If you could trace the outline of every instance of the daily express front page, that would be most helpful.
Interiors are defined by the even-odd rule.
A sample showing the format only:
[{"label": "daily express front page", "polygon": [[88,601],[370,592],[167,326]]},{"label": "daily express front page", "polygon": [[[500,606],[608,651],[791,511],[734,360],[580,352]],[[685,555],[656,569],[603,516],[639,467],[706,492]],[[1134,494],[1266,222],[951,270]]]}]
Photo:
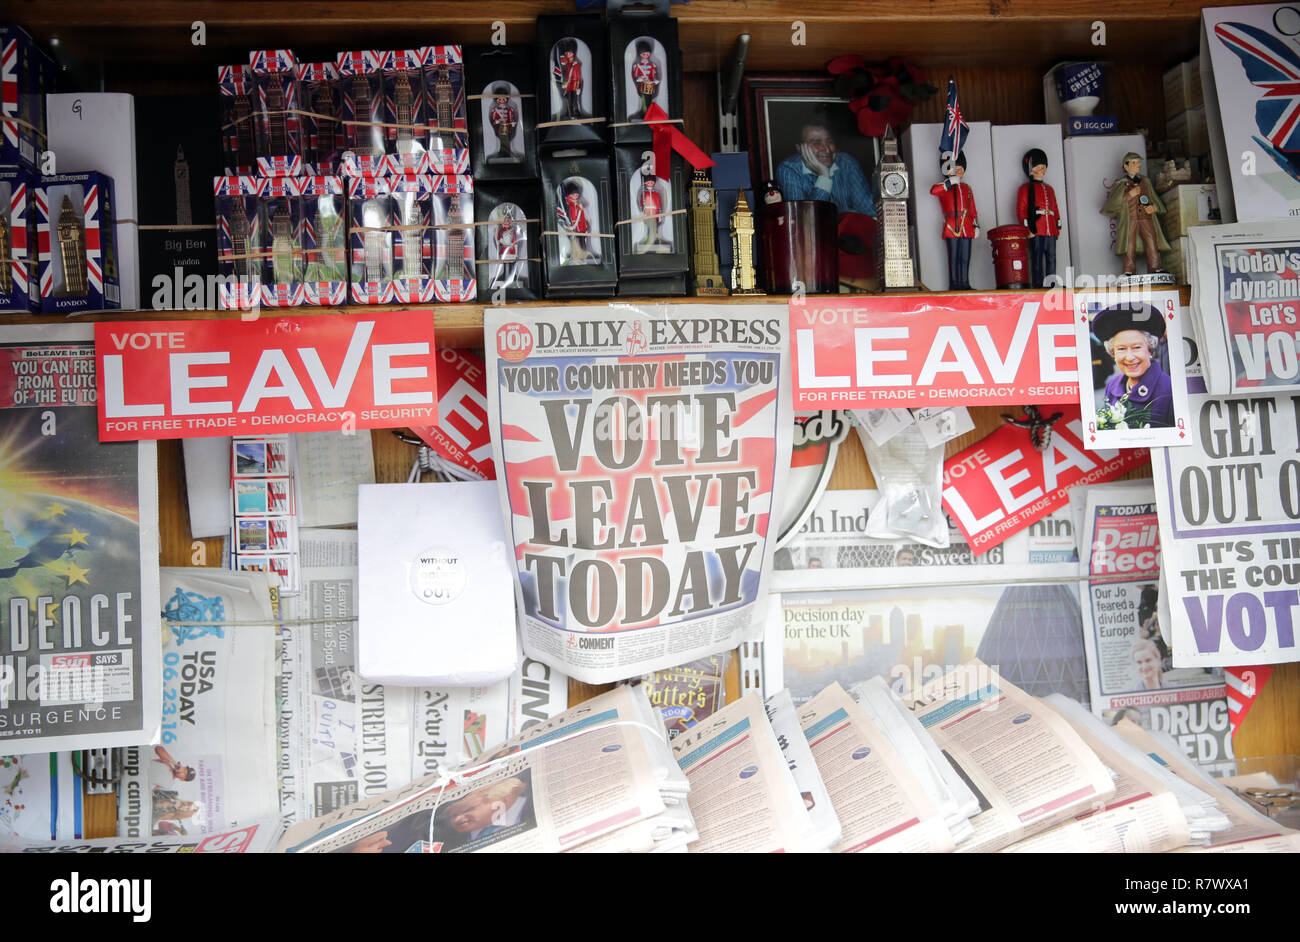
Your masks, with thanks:
[{"label": "daily express front page", "polygon": [[615,305],[528,310],[489,308],[485,313],[490,423],[502,510],[517,565],[517,596],[524,653],[586,683],[612,682],[694,660],[760,638],[775,539],[774,504],[789,466],[792,430],[784,305],[730,307],[674,305],[652,309]]}]

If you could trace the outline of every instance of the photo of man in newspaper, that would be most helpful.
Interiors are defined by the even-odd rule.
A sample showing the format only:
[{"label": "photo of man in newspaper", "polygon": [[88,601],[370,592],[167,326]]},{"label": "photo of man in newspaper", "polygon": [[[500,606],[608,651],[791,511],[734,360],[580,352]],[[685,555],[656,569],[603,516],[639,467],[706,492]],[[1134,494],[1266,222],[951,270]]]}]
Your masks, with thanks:
[{"label": "photo of man in newspaper", "polygon": [[438,808],[434,820],[432,838],[434,845],[441,843],[440,852],[471,852],[529,830],[536,827],[531,788],[531,770],[523,769],[518,775],[495,782],[470,792],[459,799]]}]

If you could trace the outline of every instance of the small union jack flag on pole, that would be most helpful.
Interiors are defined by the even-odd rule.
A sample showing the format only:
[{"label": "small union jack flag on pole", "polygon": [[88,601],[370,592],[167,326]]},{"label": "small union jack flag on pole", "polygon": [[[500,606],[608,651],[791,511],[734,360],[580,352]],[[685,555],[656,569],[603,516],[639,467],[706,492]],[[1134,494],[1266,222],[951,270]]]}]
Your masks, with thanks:
[{"label": "small union jack flag on pole", "polygon": [[958,101],[957,91],[954,79],[950,76],[948,84],[948,94],[945,123],[939,144],[941,171],[945,177],[950,175],[952,163],[961,152],[969,132],[969,128],[962,115]]}]

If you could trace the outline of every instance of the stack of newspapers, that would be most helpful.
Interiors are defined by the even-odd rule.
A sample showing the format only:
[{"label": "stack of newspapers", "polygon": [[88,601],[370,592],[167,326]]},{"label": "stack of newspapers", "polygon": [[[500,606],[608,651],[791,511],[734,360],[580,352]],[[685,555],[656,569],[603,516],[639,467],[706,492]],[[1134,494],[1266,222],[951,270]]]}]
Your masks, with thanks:
[{"label": "stack of newspapers", "polygon": [[530,728],[484,753],[474,763],[446,773],[418,779],[411,784],[291,827],[278,845],[285,852],[386,853],[547,852],[569,851],[648,852],[675,850],[698,837],[686,800],[689,782],[673,759],[663,723],[641,690],[623,685]]}]

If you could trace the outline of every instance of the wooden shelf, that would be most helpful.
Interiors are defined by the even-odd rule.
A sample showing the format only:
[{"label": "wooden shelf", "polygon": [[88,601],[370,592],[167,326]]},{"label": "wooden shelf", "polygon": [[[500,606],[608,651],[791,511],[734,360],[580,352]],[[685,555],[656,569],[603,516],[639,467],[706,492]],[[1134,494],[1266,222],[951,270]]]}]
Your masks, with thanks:
[{"label": "wooden shelf", "polygon": [[[725,61],[739,33],[750,32],[749,70],[821,69],[830,56],[853,51],[874,59],[897,55],[925,66],[1016,65],[1038,67],[1067,56],[1171,63],[1195,54],[1201,0],[1055,0],[937,0],[908,4],[846,0],[697,0],[674,7],[687,71],[713,70]],[[220,64],[253,48],[291,47],[303,54],[331,55],[342,48],[400,48],[405,44],[444,42],[490,45],[494,23],[504,24],[508,43],[531,43],[537,14],[573,12],[573,0],[440,0],[435,4],[410,0],[132,0],[105,3],[100,0],[37,0],[22,5],[6,2],[5,18],[20,22],[42,41],[57,37],[61,49],[80,62],[131,62],[138,66],[163,63],[174,69],[182,62]],[[190,30],[196,21],[206,25],[206,45],[193,47]],[[1105,44],[1094,44],[1096,22],[1105,24]],[[803,22],[802,43],[796,45],[795,21]]]},{"label": "wooden shelf", "polygon": [[[415,311],[432,311],[435,316],[435,342],[438,347],[472,348],[481,347],[484,312],[490,305],[478,303],[419,305],[412,304],[360,305],[325,307],[262,308],[255,318],[248,312],[205,310],[97,312],[69,316],[51,315],[4,315],[0,323],[11,325],[71,324],[107,321],[234,320],[345,314],[376,314],[386,316]],[[597,306],[609,304],[651,308],[662,305],[691,304],[707,305],[788,304],[791,297],[782,295],[731,297],[634,297],[603,299],[550,300],[510,303],[509,309],[549,308],[559,306]],[[844,301],[852,295],[822,295],[807,297],[808,303]],[[1023,291],[982,291],[971,293],[983,295],[1023,294]],[[1179,288],[1183,304],[1190,303],[1190,290],[1186,286]],[[943,293],[915,292],[890,297],[935,296]],[[878,294],[863,297],[884,297]]]}]

